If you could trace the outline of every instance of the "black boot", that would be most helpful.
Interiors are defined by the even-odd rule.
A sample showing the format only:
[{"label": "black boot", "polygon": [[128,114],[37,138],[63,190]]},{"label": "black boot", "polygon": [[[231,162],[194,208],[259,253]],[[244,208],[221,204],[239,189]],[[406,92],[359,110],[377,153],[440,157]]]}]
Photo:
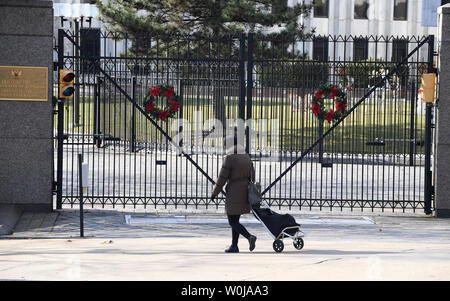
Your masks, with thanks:
[{"label": "black boot", "polygon": [[257,238],[256,236],[252,235],[251,235],[248,240],[249,240],[249,245],[250,243],[249,250],[252,251],[255,249],[255,245]]},{"label": "black boot", "polygon": [[237,246],[233,246],[233,245],[231,246],[227,249],[224,251],[227,253],[239,253],[239,250]]}]

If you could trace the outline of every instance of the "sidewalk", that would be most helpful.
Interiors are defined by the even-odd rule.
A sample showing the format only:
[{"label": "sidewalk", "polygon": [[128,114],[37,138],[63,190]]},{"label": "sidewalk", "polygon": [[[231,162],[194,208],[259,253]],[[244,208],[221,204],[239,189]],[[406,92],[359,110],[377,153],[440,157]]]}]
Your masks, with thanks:
[{"label": "sidewalk", "polygon": [[450,220],[432,218],[418,215],[341,213],[337,212],[292,212],[306,234],[304,250],[298,251],[292,245],[292,240],[286,238],[284,252],[277,255],[272,248],[272,238],[260,224],[250,215],[242,216],[242,222],[250,232],[258,237],[255,252],[249,253],[247,240],[240,238],[240,254],[226,254],[222,251],[230,244],[231,232],[224,215],[217,211],[177,212],[173,211],[135,212],[131,211],[86,209],[85,214],[85,238],[79,238],[79,220],[78,209],[66,209],[48,214],[24,214],[16,227],[13,235],[0,236],[0,279],[53,280],[258,280],[450,280]]}]

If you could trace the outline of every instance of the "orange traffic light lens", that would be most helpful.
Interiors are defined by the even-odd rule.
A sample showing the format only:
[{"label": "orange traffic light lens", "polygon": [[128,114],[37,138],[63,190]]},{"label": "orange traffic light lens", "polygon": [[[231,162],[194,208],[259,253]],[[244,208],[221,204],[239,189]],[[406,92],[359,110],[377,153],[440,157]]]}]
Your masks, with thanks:
[{"label": "orange traffic light lens", "polygon": [[63,78],[63,81],[68,82],[72,81],[73,80],[75,76],[74,73],[70,73],[66,74]]}]

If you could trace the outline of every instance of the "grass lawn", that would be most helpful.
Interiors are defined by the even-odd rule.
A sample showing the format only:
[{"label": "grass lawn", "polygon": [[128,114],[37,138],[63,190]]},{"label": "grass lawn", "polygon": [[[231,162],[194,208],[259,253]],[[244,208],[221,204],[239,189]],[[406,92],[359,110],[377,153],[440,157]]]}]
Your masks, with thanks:
[{"label": "grass lawn", "polygon": [[[366,154],[410,154],[410,141],[404,141],[411,138],[411,102],[402,100],[392,101],[387,100],[376,104],[370,101],[361,105],[340,124],[323,142],[323,151],[327,153]],[[252,112],[253,119],[257,122],[262,119],[280,119],[278,131],[281,138],[278,143],[283,151],[299,152],[306,149],[317,140],[319,133],[319,124],[309,109],[299,110],[286,99],[274,98],[261,98],[255,97],[253,101]],[[132,105],[123,98],[104,97],[100,106],[100,127],[103,133],[107,133],[123,139],[129,139],[131,132]],[[74,126],[74,118],[73,100],[67,100],[65,104],[65,132],[70,132],[76,134],[92,134],[94,130],[94,103],[92,97],[81,98],[80,109],[80,126]],[[214,118],[214,109],[212,99],[200,98],[189,96],[184,97],[183,104],[182,117],[191,122],[196,121],[195,112],[201,110],[202,122]],[[137,111],[136,116],[136,134],[138,140],[153,141],[162,141],[163,137],[145,117]],[[415,113],[414,118],[413,139],[424,140],[425,116]],[[238,97],[225,97],[225,117],[235,119],[238,115]],[[176,124],[171,131],[171,122],[165,122],[157,121],[171,136],[175,135]],[[385,140],[385,146],[371,146],[366,143],[377,140]],[[413,150],[415,154],[423,154],[424,147],[413,144]],[[324,133],[330,126],[326,121],[323,128]],[[268,128],[269,134],[276,129]],[[258,142],[256,138],[253,142],[255,147]],[[55,129],[57,124],[55,119]]]}]

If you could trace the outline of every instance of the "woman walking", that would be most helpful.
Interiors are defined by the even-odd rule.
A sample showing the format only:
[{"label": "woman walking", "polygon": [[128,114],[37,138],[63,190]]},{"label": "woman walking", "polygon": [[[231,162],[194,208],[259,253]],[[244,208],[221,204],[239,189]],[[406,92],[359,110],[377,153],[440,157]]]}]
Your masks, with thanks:
[{"label": "woman walking", "polygon": [[240,215],[250,213],[250,205],[248,201],[248,182],[251,174],[253,181],[255,176],[255,171],[249,155],[243,152],[243,147],[237,143],[237,137],[235,134],[234,141],[234,148],[224,158],[217,182],[213,189],[212,200],[220,193],[224,185],[228,182],[226,189],[226,197],[225,208],[229,223],[232,229],[232,243],[230,247],[224,251],[227,253],[239,253],[238,243],[239,235],[243,235],[249,242],[249,250],[253,251],[255,247],[256,236],[250,234],[246,229],[239,221]]}]

